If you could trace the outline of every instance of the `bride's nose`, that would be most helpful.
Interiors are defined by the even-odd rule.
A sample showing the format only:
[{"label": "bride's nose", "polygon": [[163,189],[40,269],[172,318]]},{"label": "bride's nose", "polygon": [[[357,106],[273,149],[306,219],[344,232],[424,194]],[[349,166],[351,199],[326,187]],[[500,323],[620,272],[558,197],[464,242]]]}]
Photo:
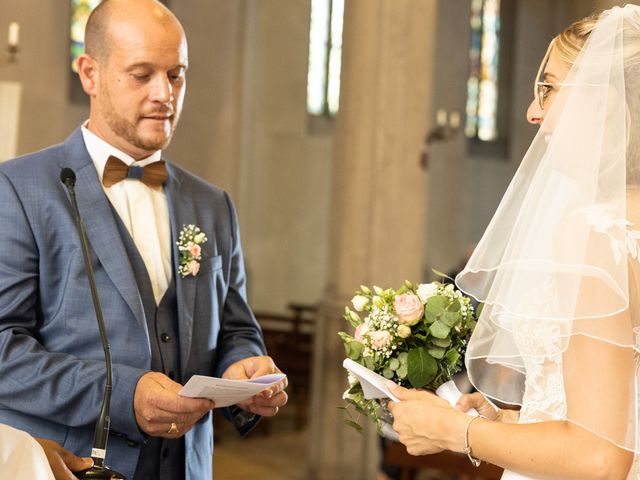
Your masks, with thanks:
[{"label": "bride's nose", "polygon": [[545,114],[545,110],[541,108],[536,98],[534,98],[528,108],[526,114],[528,122],[534,124],[541,124],[544,119]]}]

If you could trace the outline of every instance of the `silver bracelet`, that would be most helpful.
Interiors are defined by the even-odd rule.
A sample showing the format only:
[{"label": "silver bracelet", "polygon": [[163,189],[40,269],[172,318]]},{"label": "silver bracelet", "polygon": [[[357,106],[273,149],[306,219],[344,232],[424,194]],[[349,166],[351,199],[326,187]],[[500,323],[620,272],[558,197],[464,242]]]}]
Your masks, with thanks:
[{"label": "silver bracelet", "polygon": [[475,416],[470,419],[467,424],[465,429],[464,440],[464,448],[463,453],[465,453],[474,467],[479,467],[481,463],[481,460],[476,458],[472,456],[472,452],[469,443],[469,429],[471,424],[476,420],[480,418],[480,416]]}]

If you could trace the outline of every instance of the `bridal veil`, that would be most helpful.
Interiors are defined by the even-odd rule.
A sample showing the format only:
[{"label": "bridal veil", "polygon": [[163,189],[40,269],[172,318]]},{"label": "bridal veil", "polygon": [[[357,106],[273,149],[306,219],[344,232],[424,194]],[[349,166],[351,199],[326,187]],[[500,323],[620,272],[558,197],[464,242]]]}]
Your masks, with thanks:
[{"label": "bridal veil", "polygon": [[623,8],[616,7],[602,14],[567,76],[486,231],[464,270],[455,278],[458,287],[485,303],[477,327],[468,345],[466,363],[470,379],[478,390],[501,402],[517,404],[538,413],[537,419],[562,419],[572,421],[627,449],[639,452],[636,362],[638,347],[635,330],[640,322],[640,279],[640,6],[628,5]]}]

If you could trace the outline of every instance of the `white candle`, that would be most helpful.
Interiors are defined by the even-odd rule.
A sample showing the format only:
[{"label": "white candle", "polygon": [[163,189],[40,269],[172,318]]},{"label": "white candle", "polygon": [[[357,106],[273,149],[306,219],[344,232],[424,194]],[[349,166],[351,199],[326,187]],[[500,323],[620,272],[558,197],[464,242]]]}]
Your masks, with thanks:
[{"label": "white candle", "polygon": [[20,27],[18,23],[16,22],[12,22],[9,24],[8,35],[8,45],[12,47],[17,47],[19,42],[19,33]]},{"label": "white candle", "polygon": [[438,109],[436,113],[436,125],[442,127],[446,125],[447,123],[447,114],[446,110],[442,109]]}]

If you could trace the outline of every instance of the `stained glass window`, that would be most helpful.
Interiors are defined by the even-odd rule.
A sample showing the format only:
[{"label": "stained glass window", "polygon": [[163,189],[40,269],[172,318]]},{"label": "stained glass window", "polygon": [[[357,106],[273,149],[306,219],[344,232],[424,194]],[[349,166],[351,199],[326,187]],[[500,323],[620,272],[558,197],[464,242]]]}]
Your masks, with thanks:
[{"label": "stained glass window", "polygon": [[77,59],[84,51],[84,35],[86,23],[91,12],[102,0],[71,0],[71,20],[70,29],[71,45],[70,49],[71,61],[71,67],[74,72],[77,72]]},{"label": "stained glass window", "polygon": [[467,84],[467,96],[465,133],[467,137],[487,141],[497,140],[498,134],[497,125],[498,103],[498,72],[500,21],[500,0],[472,0],[471,7],[471,45],[469,53],[470,72]]},{"label": "stained glass window", "polygon": [[342,39],[344,0],[311,0],[311,18],[309,44],[308,77],[307,82],[307,111],[314,115],[327,115],[332,116],[337,113],[339,106],[340,74],[341,67]]}]

